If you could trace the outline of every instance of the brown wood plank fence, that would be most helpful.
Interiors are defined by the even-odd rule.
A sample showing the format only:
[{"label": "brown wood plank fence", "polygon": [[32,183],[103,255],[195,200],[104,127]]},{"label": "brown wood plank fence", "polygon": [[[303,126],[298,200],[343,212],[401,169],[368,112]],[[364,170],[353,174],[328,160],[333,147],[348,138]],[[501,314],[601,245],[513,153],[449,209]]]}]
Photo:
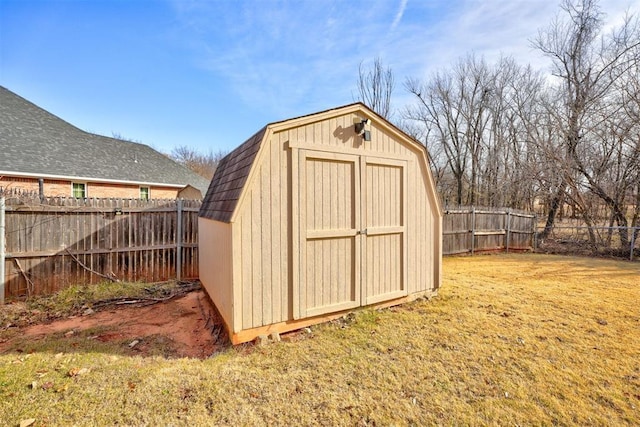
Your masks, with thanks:
[{"label": "brown wood plank fence", "polygon": [[162,281],[172,279],[198,278],[198,246],[197,217],[201,200],[157,200],[44,198],[6,197],[5,228],[4,297],[17,298],[40,294],[50,294],[71,284],[93,284],[110,278],[128,281]]},{"label": "brown wood plank fence", "polygon": [[446,208],[443,220],[443,255],[449,255],[467,253],[472,254],[485,251],[533,250],[535,242],[536,215],[512,209],[497,208],[456,207],[458,208]]},{"label": "brown wood plank fence", "polygon": [[[4,274],[0,265],[0,278],[5,277],[3,294],[0,280],[0,303],[5,298],[19,298],[32,295],[50,294],[71,284],[91,284],[107,280],[104,276],[127,281],[161,281],[173,279],[189,279],[198,277],[198,242],[197,217],[201,200],[78,199],[62,198],[12,197],[8,194],[6,201],[4,232],[6,241],[5,251]],[[446,209],[443,221],[443,255],[489,251],[530,250],[534,247],[536,216],[516,210],[462,207]]]}]

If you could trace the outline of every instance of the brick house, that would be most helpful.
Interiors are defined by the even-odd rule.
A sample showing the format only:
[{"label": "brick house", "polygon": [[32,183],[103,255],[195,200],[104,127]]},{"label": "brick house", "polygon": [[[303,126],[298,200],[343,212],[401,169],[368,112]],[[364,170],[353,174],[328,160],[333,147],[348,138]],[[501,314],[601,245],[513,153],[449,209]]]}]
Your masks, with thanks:
[{"label": "brick house", "polygon": [[92,134],[81,130],[10,91],[0,85],[0,188],[13,188],[40,193],[44,196],[61,196],[83,198],[93,197],[100,198],[201,198],[208,188],[209,181],[177,163],[165,155],[143,144]]}]

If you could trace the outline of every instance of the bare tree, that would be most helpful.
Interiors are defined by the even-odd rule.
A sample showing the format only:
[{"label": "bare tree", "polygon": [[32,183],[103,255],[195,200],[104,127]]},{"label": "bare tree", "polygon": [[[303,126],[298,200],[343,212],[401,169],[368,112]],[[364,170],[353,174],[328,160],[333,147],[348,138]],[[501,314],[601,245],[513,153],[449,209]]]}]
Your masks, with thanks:
[{"label": "bare tree", "polygon": [[[544,204],[547,217],[543,238],[553,230],[556,219],[568,212],[584,222],[595,249],[603,240],[596,226],[607,220],[610,226],[617,226],[620,246],[629,245],[628,224],[640,225],[640,22],[630,14],[620,26],[608,32],[603,31],[603,16],[597,0],[562,0],[560,13],[548,26],[540,30],[532,44],[552,60],[552,78],[545,78],[529,66],[523,68],[510,58],[503,58],[493,65],[470,55],[424,81],[408,77],[403,84],[415,101],[403,109],[400,126],[429,149],[431,166],[444,203],[497,205],[533,209],[536,200]],[[360,66],[361,98],[367,102],[365,89],[380,88],[380,76],[385,67],[376,62],[378,78],[374,78],[376,66],[369,74]],[[610,231],[604,243],[610,247],[616,239]]]},{"label": "bare tree", "polygon": [[206,155],[186,146],[179,146],[174,148],[169,156],[174,160],[179,163],[190,169],[194,172],[210,180],[213,176],[219,162],[226,154],[225,152],[221,151],[214,153],[210,150]]},{"label": "bare tree", "polygon": [[[532,44],[552,60],[553,74],[560,81],[556,88],[563,105],[555,111],[550,111],[558,125],[558,130],[562,136],[561,159],[556,163],[562,170],[562,180],[552,199],[552,207],[549,211],[543,237],[549,234],[554,224],[555,216],[569,187],[574,191],[574,199],[586,199],[579,192],[585,189],[600,198],[611,210],[615,223],[624,228],[627,224],[623,205],[609,192],[599,176],[598,170],[603,166],[592,156],[597,149],[595,130],[606,118],[598,117],[598,112],[606,110],[614,98],[615,84],[637,66],[640,56],[640,27],[637,20],[629,16],[621,27],[602,35],[603,15],[596,0],[564,0],[561,5],[564,16],[559,16],[546,28],[541,30]],[[621,230],[620,238],[625,245],[627,239],[626,230]],[[593,212],[583,212],[586,220],[593,216]]]},{"label": "bare tree", "polygon": [[421,124],[425,128],[423,141],[433,155],[432,168],[443,173],[436,173],[439,188],[446,203],[495,205],[504,204],[522,208],[532,196],[530,177],[536,174],[529,171],[532,154],[526,125],[530,122],[541,85],[541,77],[529,68],[522,68],[509,58],[504,58],[492,67],[483,60],[470,55],[457,63],[450,69],[437,72],[429,81],[424,83],[414,78],[406,80],[405,87],[415,98],[416,104],[408,106],[403,113],[405,120]]},{"label": "bare tree", "polygon": [[541,74],[533,70],[530,66],[524,67],[517,64],[513,58],[507,57],[499,60],[492,70],[491,81],[494,83],[490,86],[491,94],[489,101],[490,119],[488,135],[483,141],[487,155],[483,163],[482,178],[484,187],[482,193],[487,204],[491,206],[507,206],[524,209],[533,209],[533,204],[536,197],[537,180],[540,174],[540,168],[535,141],[541,136],[536,130],[541,126],[539,105],[543,90],[543,80]]},{"label": "bare tree", "polygon": [[380,58],[375,58],[372,66],[368,69],[364,67],[364,62],[360,62],[359,67],[359,75],[357,84],[358,94],[358,99],[368,106],[381,116],[387,119],[391,119],[391,98],[395,85],[393,72],[389,66],[385,68]]},{"label": "bare tree", "polygon": [[462,204],[465,193],[464,184],[468,166],[468,147],[463,138],[463,133],[458,129],[463,126],[460,112],[460,100],[453,95],[454,86],[452,77],[446,73],[437,73],[430,82],[424,83],[416,79],[407,79],[404,86],[417,99],[417,105],[407,107],[404,113],[405,120],[418,122],[427,129],[424,142],[431,153],[444,153],[443,159],[434,158],[431,163],[436,163],[436,169],[443,169],[445,165],[455,184],[455,190],[446,190],[443,181],[447,174],[441,174],[438,184],[446,202],[448,202],[447,194],[453,194],[458,205]]}]

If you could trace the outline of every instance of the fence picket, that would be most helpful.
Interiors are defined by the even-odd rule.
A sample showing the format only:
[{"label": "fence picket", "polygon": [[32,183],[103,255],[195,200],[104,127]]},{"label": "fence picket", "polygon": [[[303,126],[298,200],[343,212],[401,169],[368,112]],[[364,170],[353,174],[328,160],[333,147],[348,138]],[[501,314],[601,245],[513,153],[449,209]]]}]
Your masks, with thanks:
[{"label": "fence picket", "polygon": [[[38,294],[49,294],[72,284],[92,284],[105,280],[100,275],[115,277],[121,280],[161,281],[176,278],[192,279],[197,277],[197,214],[201,201],[109,199],[73,199],[29,197],[9,193],[6,197],[6,245],[5,274],[3,274],[5,289],[0,297],[17,298]],[[181,205],[190,208],[179,213]]]},{"label": "fence picket", "polygon": [[511,209],[498,208],[457,207],[455,208],[446,208],[443,220],[443,255],[448,255],[489,251],[533,250],[535,235],[535,215]]},{"label": "fence picket", "polygon": [[[105,280],[99,275],[114,276],[121,280],[159,281],[163,280],[196,278],[198,274],[198,240],[197,219],[201,200],[178,200],[88,199],[84,200],[49,198],[42,201],[38,197],[20,198],[10,194],[6,198],[6,221],[5,297],[16,298],[37,294],[52,293],[72,284],[91,284]],[[443,220],[443,254],[473,253],[491,250],[533,250],[535,235],[535,215],[510,209],[468,208],[460,207],[446,210]]]}]

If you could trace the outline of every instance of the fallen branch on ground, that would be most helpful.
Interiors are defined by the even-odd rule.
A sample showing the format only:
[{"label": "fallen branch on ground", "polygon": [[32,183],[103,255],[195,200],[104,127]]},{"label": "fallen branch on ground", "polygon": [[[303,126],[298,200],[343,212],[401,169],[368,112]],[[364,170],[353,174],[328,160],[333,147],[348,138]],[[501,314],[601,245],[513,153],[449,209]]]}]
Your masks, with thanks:
[{"label": "fallen branch on ground", "polygon": [[150,297],[134,298],[126,297],[112,298],[98,301],[92,305],[92,309],[100,308],[111,305],[141,304],[143,306],[155,304],[167,301],[177,297],[183,296],[192,291],[199,289],[201,286],[199,282],[178,282],[176,289],[171,292],[168,296],[160,298]]}]

